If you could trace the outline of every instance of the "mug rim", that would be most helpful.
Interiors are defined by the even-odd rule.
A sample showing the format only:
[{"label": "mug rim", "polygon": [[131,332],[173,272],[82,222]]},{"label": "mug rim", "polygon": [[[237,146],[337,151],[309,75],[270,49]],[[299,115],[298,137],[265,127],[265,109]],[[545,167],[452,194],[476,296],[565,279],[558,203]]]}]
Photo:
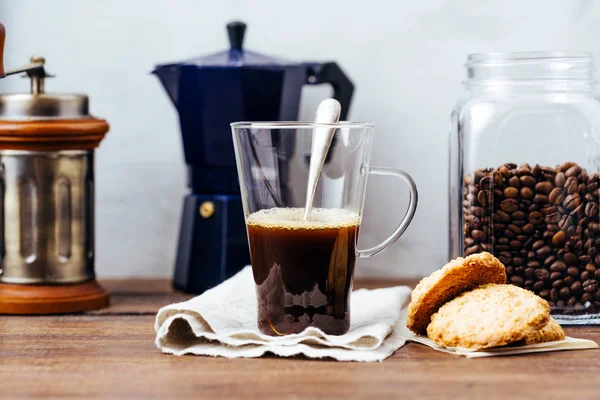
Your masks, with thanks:
[{"label": "mug rim", "polygon": [[323,123],[296,121],[242,121],[238,122],[234,122],[229,125],[233,128],[242,129],[312,129],[321,127],[326,128],[373,128],[375,124],[366,122],[359,122],[341,121],[337,123]]}]

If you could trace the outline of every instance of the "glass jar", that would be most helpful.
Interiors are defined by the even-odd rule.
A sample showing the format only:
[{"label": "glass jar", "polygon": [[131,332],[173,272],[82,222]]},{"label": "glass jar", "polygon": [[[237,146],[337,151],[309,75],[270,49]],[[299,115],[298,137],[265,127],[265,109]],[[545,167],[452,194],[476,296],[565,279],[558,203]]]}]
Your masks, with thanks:
[{"label": "glass jar", "polygon": [[459,101],[452,114],[450,145],[450,258],[488,250],[505,264],[509,282],[533,291],[548,301],[557,320],[571,323],[600,322],[600,222],[599,214],[600,178],[600,106],[594,88],[592,54],[577,52],[538,52],[534,53],[494,53],[469,55],[466,65],[469,77],[465,83],[467,95]]}]

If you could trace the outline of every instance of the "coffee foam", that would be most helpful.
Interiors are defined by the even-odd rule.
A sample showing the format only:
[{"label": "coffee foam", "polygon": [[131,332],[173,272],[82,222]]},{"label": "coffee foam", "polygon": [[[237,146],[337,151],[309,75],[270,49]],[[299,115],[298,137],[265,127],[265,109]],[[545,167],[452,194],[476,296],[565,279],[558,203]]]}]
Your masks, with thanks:
[{"label": "coffee foam", "polygon": [[359,226],[361,219],[357,213],[348,210],[340,209],[313,208],[310,217],[306,222],[303,218],[304,214],[304,208],[272,208],[255,212],[248,216],[246,222],[248,226],[254,226],[268,228],[291,229],[320,229],[337,228]]}]

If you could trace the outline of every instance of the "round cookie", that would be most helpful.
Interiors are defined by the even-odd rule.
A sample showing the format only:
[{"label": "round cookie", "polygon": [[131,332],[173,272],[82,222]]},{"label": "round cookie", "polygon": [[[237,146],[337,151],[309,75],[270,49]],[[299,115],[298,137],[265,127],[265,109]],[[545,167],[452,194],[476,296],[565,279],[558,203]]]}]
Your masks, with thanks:
[{"label": "round cookie", "polygon": [[562,327],[558,324],[554,318],[550,318],[549,322],[541,329],[532,331],[526,335],[520,344],[523,345],[528,345],[547,342],[565,340],[565,333]]},{"label": "round cookie", "polygon": [[407,327],[416,334],[424,334],[430,321],[430,317],[444,304],[464,292],[483,284],[491,283],[504,284],[507,280],[506,271],[504,265],[490,253],[484,252],[471,255],[465,258],[460,257],[451,261],[442,268],[422,280],[412,292],[411,301],[408,307]]},{"label": "round cookie", "polygon": [[445,304],[431,318],[431,322],[427,328],[427,335],[437,344],[449,347],[459,347],[473,349],[482,349],[500,346],[522,340],[533,330],[538,330],[545,326],[550,319],[550,308],[547,302],[530,291],[511,285],[487,284],[465,293]]}]

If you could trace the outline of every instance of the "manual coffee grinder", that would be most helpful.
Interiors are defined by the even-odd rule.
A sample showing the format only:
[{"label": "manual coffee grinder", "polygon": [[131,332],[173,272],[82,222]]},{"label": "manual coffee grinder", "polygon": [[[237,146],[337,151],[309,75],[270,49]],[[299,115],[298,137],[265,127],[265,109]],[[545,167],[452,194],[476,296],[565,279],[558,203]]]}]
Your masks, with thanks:
[{"label": "manual coffee grinder", "polygon": [[95,280],[94,261],[94,151],[109,129],[107,122],[89,115],[88,96],[77,94],[50,94],[45,92],[45,79],[52,76],[46,73],[43,57],[32,57],[30,63],[12,70],[3,70],[3,57],[5,30],[0,23],[0,78],[23,73],[30,79],[31,89],[30,93],[0,94],[0,314],[49,314],[74,312],[105,307],[109,302],[108,294]]},{"label": "manual coffee grinder", "polygon": [[243,22],[233,22],[227,25],[230,49],[219,53],[178,62],[158,65],[153,72],[159,79],[178,112],[190,193],[185,196],[175,266],[174,287],[188,292],[200,293],[218,284],[238,271],[250,261],[230,126],[231,121],[295,121],[298,117],[302,86],[330,83],[334,90],[333,97],[341,103],[342,111],[341,120],[345,119],[349,108],[354,86],[335,62],[319,63],[301,63],[285,61],[246,50],[242,47],[246,26]]}]

